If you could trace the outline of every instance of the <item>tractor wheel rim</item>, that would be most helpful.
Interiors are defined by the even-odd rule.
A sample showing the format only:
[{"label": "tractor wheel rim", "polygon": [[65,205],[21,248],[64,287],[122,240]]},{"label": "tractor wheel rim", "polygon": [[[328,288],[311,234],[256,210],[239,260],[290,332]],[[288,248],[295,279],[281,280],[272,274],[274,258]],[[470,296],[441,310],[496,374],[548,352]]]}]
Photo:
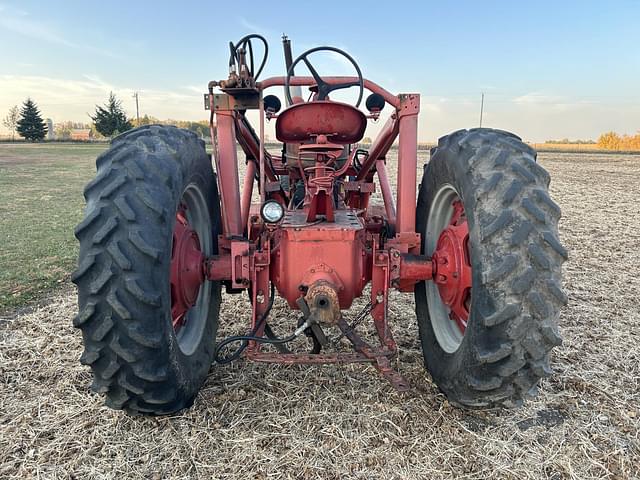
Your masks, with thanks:
[{"label": "tractor wheel rim", "polygon": [[433,281],[427,282],[426,289],[429,315],[434,333],[441,348],[448,353],[454,353],[459,347],[465,334],[469,317],[472,282],[472,272],[469,251],[469,235],[468,224],[461,198],[456,189],[451,184],[445,184],[435,194],[429,214],[425,239],[426,251],[430,253],[435,267]]},{"label": "tractor wheel rim", "polygon": [[196,184],[189,184],[185,190],[177,209],[172,239],[170,274],[171,316],[172,325],[180,348],[186,356],[192,354],[200,343],[208,315],[211,289],[210,282],[204,280],[204,271],[203,262],[206,256],[212,254],[211,223],[205,198]]}]

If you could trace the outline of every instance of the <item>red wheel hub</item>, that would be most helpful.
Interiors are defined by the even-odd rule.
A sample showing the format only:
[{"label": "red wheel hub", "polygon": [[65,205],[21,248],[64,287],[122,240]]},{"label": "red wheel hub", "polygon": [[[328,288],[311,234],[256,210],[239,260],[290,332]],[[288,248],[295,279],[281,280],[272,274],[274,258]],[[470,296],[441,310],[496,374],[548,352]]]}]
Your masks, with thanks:
[{"label": "red wheel hub", "polygon": [[172,255],[170,269],[171,308],[173,328],[176,332],[185,325],[187,311],[196,303],[201,284],[204,280],[204,270],[203,265],[204,257],[197,234],[190,226],[186,216],[186,206],[181,203],[176,214],[176,220],[173,232],[173,238]]},{"label": "red wheel hub", "polygon": [[472,282],[472,272],[469,253],[469,229],[461,200],[454,200],[453,205],[453,212],[450,222],[440,234],[435,251],[432,256],[434,271],[433,281],[437,284],[441,299],[450,309],[449,318],[456,323],[462,333],[466,330],[469,315],[470,297]]}]

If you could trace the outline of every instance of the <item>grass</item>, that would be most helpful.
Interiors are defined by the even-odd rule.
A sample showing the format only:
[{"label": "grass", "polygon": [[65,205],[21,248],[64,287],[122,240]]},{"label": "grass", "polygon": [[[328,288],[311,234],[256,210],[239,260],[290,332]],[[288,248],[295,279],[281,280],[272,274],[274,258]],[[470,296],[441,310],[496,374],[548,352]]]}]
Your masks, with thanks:
[{"label": "grass", "polygon": [[95,175],[95,159],[108,145],[48,144],[0,144],[0,277],[0,311],[16,308],[41,298],[67,280],[77,261],[78,245],[73,235],[74,226],[80,221],[84,209],[83,186]]}]

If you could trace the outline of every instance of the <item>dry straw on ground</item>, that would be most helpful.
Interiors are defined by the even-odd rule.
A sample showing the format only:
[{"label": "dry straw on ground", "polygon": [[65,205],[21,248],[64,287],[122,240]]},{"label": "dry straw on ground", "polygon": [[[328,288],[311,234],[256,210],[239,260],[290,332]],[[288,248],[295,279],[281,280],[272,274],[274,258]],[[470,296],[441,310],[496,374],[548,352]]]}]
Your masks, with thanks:
[{"label": "dry straw on ground", "polygon": [[[564,274],[571,305],[562,312],[561,327],[566,343],[554,353],[555,376],[542,383],[539,398],[516,410],[466,412],[450,406],[423,370],[411,296],[394,295],[390,313],[401,348],[398,368],[413,384],[409,394],[397,394],[369,367],[281,367],[241,362],[214,369],[192,409],[170,418],[132,418],[103,407],[101,398],[88,392],[90,373],[77,362],[81,352],[80,335],[70,325],[77,305],[70,289],[39,308],[6,317],[0,324],[0,478],[219,478],[240,479],[321,478],[325,479],[546,478],[553,479],[640,478],[640,245],[638,196],[639,156],[544,154],[540,162],[552,172],[552,193],[563,208],[561,235],[572,256]],[[238,320],[248,314],[244,297],[226,298],[223,313],[224,334],[243,330]],[[282,303],[276,304],[274,316],[287,315]]]}]

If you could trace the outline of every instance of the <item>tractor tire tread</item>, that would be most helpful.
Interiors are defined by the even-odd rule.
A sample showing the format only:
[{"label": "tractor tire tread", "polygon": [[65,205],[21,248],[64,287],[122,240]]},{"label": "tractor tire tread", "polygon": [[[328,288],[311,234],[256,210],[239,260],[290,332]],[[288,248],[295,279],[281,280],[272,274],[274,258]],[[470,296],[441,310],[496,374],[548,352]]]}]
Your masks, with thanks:
[{"label": "tractor tire tread", "polygon": [[[139,128],[116,137],[111,148],[96,159],[97,175],[84,190],[87,205],[85,217],[75,229],[75,234],[80,243],[79,267],[71,276],[79,291],[79,312],[72,323],[82,331],[85,348],[80,361],[91,367],[94,375],[92,390],[106,394],[105,404],[131,413],[168,414],[192,405],[194,386],[185,387],[183,380],[175,369],[169,368],[171,347],[158,324],[169,307],[168,300],[158,293],[162,289],[149,273],[160,264],[168,261],[160,243],[166,236],[166,225],[173,225],[173,213],[167,208],[184,178],[178,163],[191,156],[191,166],[206,157],[201,140],[193,133],[173,127],[153,125]],[[203,169],[211,169],[210,162]]]},{"label": "tractor tire tread", "polygon": [[[536,161],[536,152],[514,135],[503,131],[484,128],[458,131],[439,139],[438,146],[433,148],[421,185],[418,208],[425,205],[430,175],[435,175],[434,168],[445,168],[454,173],[464,188],[459,189],[466,209],[473,208],[475,218],[469,220],[471,240],[483,262],[482,271],[476,276],[475,272],[479,265],[474,265],[474,291],[477,287],[481,293],[473,297],[472,308],[480,318],[466,329],[473,331],[474,348],[466,348],[472,353],[462,352],[458,362],[448,359],[454,366],[433,368],[429,363],[424,336],[425,322],[429,322],[428,312],[417,304],[421,299],[416,288],[417,311],[426,365],[436,382],[452,402],[472,408],[483,407],[511,407],[519,405],[534,392],[540,379],[550,374],[549,359],[551,348],[562,344],[557,325],[560,310],[568,301],[561,284],[561,266],[568,256],[558,237],[558,224],[560,209],[548,194],[549,174]],[[426,219],[417,218],[420,231],[426,224]],[[473,301],[479,301],[477,308],[473,309]],[[459,351],[465,347],[466,334]]]}]

